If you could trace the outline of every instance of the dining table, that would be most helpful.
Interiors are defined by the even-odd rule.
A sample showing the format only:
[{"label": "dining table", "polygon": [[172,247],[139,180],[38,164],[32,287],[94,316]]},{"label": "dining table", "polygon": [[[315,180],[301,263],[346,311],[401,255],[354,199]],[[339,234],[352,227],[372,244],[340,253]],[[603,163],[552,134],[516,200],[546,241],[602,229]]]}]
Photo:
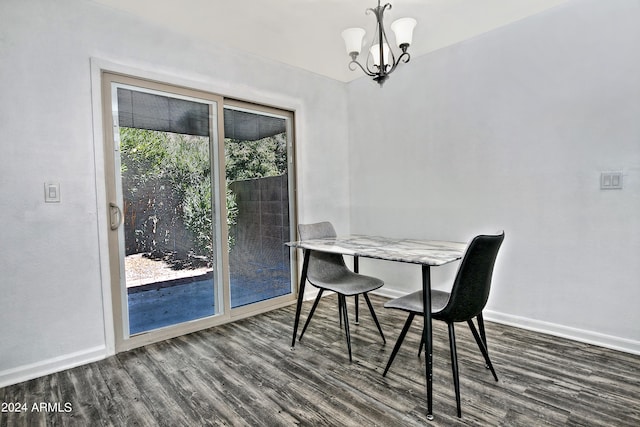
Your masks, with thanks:
[{"label": "dining table", "polygon": [[430,271],[431,267],[441,266],[461,259],[468,243],[448,241],[399,238],[355,234],[351,235],[294,241],[285,244],[290,247],[302,249],[304,254],[298,292],[297,302],[291,347],[294,348],[304,296],[305,287],[310,256],[313,251],[324,252],[352,256],[354,272],[359,273],[359,257],[412,264],[421,266],[424,315],[423,340],[426,348],[425,355],[425,369],[427,396],[427,419],[433,420],[432,394],[433,372],[431,301],[431,276]]}]

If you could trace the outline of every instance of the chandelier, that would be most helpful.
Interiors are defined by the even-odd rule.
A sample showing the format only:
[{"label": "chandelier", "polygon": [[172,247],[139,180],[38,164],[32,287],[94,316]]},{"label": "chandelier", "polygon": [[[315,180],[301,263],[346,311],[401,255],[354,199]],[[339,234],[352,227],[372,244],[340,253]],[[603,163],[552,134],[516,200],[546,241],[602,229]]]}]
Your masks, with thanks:
[{"label": "chandelier", "polygon": [[394,33],[397,46],[401,51],[397,57],[390,47],[383,23],[384,17],[384,12],[392,7],[389,3],[382,6],[378,0],[378,7],[366,9],[366,14],[373,13],[376,19],[376,31],[367,55],[366,61],[363,65],[356,60],[361,51],[365,30],[361,28],[348,28],[341,33],[345,43],[347,53],[352,57],[348,67],[353,71],[358,67],[367,75],[382,86],[389,76],[396,68],[401,61],[405,63],[409,62],[411,56],[407,51],[412,41],[413,30],[418,22],[412,18],[401,18],[391,23],[391,29]]}]

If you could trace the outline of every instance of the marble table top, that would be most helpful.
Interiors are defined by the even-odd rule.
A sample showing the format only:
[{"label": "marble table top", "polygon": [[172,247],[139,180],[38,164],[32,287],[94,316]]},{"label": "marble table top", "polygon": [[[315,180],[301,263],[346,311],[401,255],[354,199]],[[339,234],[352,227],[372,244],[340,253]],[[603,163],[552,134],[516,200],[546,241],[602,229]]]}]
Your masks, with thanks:
[{"label": "marble table top", "polygon": [[286,246],[332,253],[385,260],[434,266],[443,265],[461,259],[468,243],[443,241],[404,239],[398,239],[375,236],[361,235],[351,235],[342,237],[314,239],[286,243]]}]

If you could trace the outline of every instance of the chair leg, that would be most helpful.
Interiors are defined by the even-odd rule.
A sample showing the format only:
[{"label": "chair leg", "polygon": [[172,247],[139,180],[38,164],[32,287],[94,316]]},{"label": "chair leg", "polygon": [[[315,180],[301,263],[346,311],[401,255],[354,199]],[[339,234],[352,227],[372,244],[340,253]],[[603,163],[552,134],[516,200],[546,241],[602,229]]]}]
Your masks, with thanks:
[{"label": "chair leg", "polygon": [[392,363],[395,358],[400,347],[408,331],[415,316],[415,313],[409,313],[409,315],[395,345],[389,360],[384,371],[383,376],[387,376],[386,375]]},{"label": "chair leg", "polygon": [[[482,338],[482,339],[488,354],[488,347],[485,330],[482,312],[477,316],[477,318],[479,331]],[[489,369],[489,365],[485,363],[485,368]]]},{"label": "chair leg", "polygon": [[486,363],[486,365],[491,371],[496,382],[499,380],[490,360],[486,347],[481,337],[476,329],[474,324],[472,320],[468,320],[468,324],[475,339],[478,346],[482,353]]},{"label": "chair leg", "polygon": [[422,350],[425,344],[424,339],[424,334],[422,334],[421,337],[421,341],[419,346],[418,357],[422,356],[421,355]]},{"label": "chair leg", "polygon": [[316,309],[324,291],[323,289],[319,289],[319,292],[315,300],[311,310],[308,317],[307,318],[298,341],[301,341],[304,334]]},{"label": "chair leg", "polygon": [[355,308],[355,324],[358,325],[359,325],[359,294],[357,294],[354,296]]},{"label": "chair leg", "polygon": [[454,323],[448,323],[449,339],[450,343],[451,361],[454,384],[456,398],[457,412],[457,416],[461,419],[461,412],[460,391],[459,378],[456,347],[455,336]]},{"label": "chair leg", "polygon": [[376,325],[383,340],[383,343],[386,344],[386,340],[383,334],[383,332],[381,326],[375,313],[374,309],[367,293],[363,293],[363,295],[367,304],[374,321]]},{"label": "chair leg", "polygon": [[486,349],[488,354],[488,348],[485,330],[482,312],[477,316],[477,317],[479,332]]},{"label": "chair leg", "polygon": [[342,304],[342,300],[340,297],[340,295],[338,295],[338,301],[339,319],[340,329],[342,329],[343,325]]},{"label": "chair leg", "polygon": [[344,321],[347,344],[349,355],[349,359],[352,363],[352,355],[350,335],[349,327],[347,309],[346,298],[343,294],[338,294],[339,301],[339,306],[341,307],[342,315]]}]

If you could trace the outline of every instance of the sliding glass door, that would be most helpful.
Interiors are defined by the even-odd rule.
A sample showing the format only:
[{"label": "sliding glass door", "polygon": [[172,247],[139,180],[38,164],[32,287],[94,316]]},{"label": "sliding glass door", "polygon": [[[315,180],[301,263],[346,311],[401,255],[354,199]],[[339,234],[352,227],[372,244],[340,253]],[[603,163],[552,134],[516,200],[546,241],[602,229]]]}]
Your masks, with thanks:
[{"label": "sliding glass door", "polygon": [[286,112],[230,101],[225,104],[224,114],[225,132],[225,168],[229,214],[229,258],[231,307],[235,308],[271,299],[292,293],[290,250],[283,244],[294,238],[290,220],[293,210],[290,174],[292,139],[292,115]]},{"label": "sliding glass door", "polygon": [[294,238],[292,175],[293,141],[293,115],[289,112],[232,101],[204,92],[112,74],[105,73],[102,78],[106,128],[105,151],[110,230],[109,238],[116,347],[118,351],[196,330],[290,301],[294,298],[291,256],[284,243]]}]

